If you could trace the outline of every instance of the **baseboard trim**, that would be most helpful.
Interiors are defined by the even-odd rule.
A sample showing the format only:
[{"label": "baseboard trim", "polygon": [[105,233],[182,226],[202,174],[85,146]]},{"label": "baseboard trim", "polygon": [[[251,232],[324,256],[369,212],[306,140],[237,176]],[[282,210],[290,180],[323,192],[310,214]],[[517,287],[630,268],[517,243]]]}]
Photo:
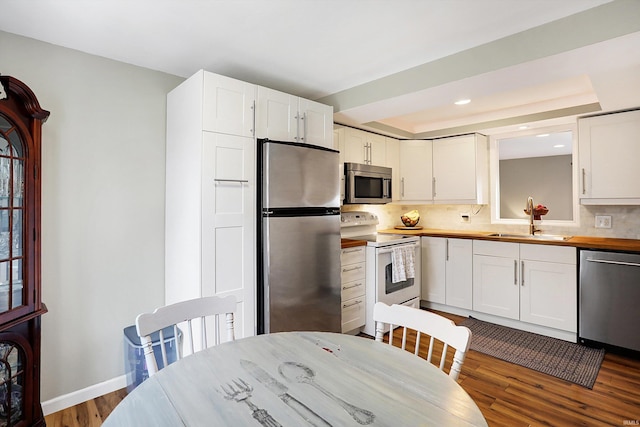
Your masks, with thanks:
[{"label": "baseboard trim", "polygon": [[86,388],[42,402],[42,408],[45,416],[90,400],[126,387],[127,383],[126,375],[123,375],[101,383],[95,384]]}]

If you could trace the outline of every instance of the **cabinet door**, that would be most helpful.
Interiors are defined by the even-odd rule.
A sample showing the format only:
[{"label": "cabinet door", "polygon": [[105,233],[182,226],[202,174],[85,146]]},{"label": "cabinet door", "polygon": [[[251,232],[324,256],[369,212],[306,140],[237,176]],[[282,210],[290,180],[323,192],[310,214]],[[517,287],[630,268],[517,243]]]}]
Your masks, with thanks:
[{"label": "cabinet door", "polygon": [[365,141],[368,146],[367,151],[368,149],[368,164],[378,166],[386,166],[386,148],[385,137],[383,136],[371,133],[366,133]]},{"label": "cabinet door", "polygon": [[395,201],[399,200],[400,194],[400,140],[387,137],[385,138],[386,150],[386,162],[385,166],[392,169],[392,200]]},{"label": "cabinet door", "polygon": [[446,304],[452,306],[468,309],[472,309],[473,258],[472,245],[472,240],[462,239],[447,239],[446,262]]},{"label": "cabinet door", "polygon": [[[640,157],[640,111],[633,111],[624,113],[612,114],[579,120],[579,148],[580,170],[580,197],[585,204],[593,203],[588,199],[617,199],[616,204],[640,204],[640,169],[637,162]],[[606,200],[600,203],[607,203]]]},{"label": "cabinet door", "polygon": [[351,331],[364,325],[366,321],[365,312],[365,304],[364,297],[358,297],[342,302],[342,334]]},{"label": "cabinet door", "polygon": [[521,289],[520,320],[545,326],[577,333],[577,288],[576,265],[524,260],[521,263]]},{"label": "cabinet door", "polygon": [[471,135],[458,137],[433,140],[433,169],[434,191],[433,197],[435,201],[474,200],[476,195],[476,169],[475,146],[475,137]]},{"label": "cabinet door", "polygon": [[255,145],[252,138],[240,137],[215,133],[204,132],[202,152],[202,232],[201,240],[202,250],[201,292],[202,296],[218,295],[234,295],[239,302],[235,317],[236,338],[254,335],[255,323],[254,271],[255,223],[255,174],[254,170],[255,152]]},{"label": "cabinet door", "polygon": [[519,320],[519,294],[518,259],[512,258],[473,254],[473,310],[481,312]]},{"label": "cabinet door", "polygon": [[351,128],[345,128],[345,146],[344,161],[354,163],[366,163],[367,157],[366,133],[360,130]]},{"label": "cabinet door", "polygon": [[266,138],[277,141],[297,142],[297,108],[298,98],[289,94],[263,87],[258,87],[257,92],[256,133],[257,138]]},{"label": "cabinet door", "polygon": [[432,201],[432,140],[408,140],[400,142],[400,200],[419,201]]},{"label": "cabinet door", "polygon": [[421,294],[421,299],[428,301],[442,304],[446,304],[446,251],[447,239],[436,237],[421,237],[421,269],[422,273]]},{"label": "cabinet door", "polygon": [[299,98],[298,115],[298,128],[297,133],[299,142],[311,144],[328,148],[333,148],[333,107],[329,106],[302,98]]},{"label": "cabinet door", "polygon": [[253,137],[254,133],[256,86],[252,84],[212,73],[204,73],[203,115],[202,120],[203,130],[248,137]]}]

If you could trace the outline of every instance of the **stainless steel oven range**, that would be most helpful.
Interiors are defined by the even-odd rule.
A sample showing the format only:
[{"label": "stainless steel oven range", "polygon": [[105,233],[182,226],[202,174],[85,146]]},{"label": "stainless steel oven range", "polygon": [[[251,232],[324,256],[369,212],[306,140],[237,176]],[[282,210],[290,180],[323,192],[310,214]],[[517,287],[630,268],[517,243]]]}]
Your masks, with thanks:
[{"label": "stainless steel oven range", "polygon": [[[375,336],[375,323],[372,317],[373,307],[378,300],[390,304],[401,304],[419,308],[421,283],[421,257],[419,237],[390,234],[379,234],[376,230],[379,221],[377,216],[373,213],[361,211],[341,212],[341,237],[367,241],[366,251],[366,274],[365,279],[366,295],[365,299],[366,303],[365,310],[366,322],[363,332],[369,335]],[[400,262],[405,274],[394,278],[394,266],[398,272],[398,266],[394,264],[394,257],[396,263]]]}]

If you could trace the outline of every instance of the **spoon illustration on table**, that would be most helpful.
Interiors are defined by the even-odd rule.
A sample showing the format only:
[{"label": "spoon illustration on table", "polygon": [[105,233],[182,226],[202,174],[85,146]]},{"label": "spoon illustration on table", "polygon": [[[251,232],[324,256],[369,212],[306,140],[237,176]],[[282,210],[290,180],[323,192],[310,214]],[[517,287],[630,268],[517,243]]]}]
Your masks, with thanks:
[{"label": "spoon illustration on table", "polygon": [[294,362],[283,362],[278,369],[280,374],[286,379],[291,382],[304,383],[309,384],[336,402],[360,424],[364,425],[371,424],[375,418],[375,414],[367,410],[359,408],[343,400],[321,386],[314,381],[315,373],[311,368],[303,364]]}]

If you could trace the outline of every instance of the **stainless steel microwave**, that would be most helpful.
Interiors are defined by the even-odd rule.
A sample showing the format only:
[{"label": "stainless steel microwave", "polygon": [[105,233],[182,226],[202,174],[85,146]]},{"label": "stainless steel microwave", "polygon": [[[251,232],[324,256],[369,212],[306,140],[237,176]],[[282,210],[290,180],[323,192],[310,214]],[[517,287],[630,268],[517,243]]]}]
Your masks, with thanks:
[{"label": "stainless steel microwave", "polygon": [[345,197],[344,204],[384,204],[392,201],[392,196],[391,191],[392,185],[392,169],[390,168],[356,163],[344,163],[345,181]]}]

